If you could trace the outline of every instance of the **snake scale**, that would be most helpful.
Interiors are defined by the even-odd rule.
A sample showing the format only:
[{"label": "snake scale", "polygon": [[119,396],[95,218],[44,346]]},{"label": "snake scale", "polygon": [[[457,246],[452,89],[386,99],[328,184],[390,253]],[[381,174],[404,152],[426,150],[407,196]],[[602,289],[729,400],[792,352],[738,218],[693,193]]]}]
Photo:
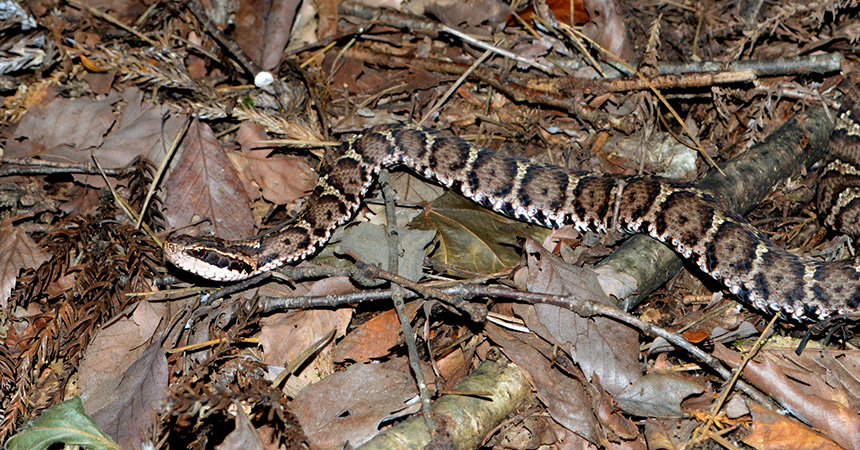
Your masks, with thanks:
[{"label": "snake scale", "polygon": [[[321,175],[303,210],[291,222],[258,236],[244,240],[180,236],[164,242],[166,258],[179,268],[216,281],[236,281],[308,258],[325,244],[336,228],[352,218],[382,168],[401,165],[468,198],[495,211],[520,220],[554,228],[571,225],[580,230],[643,233],[661,241],[755,307],[801,321],[820,320],[835,314],[857,312],[860,301],[860,268],[852,261],[824,262],[798,257],[772,242],[744,218],[722,207],[710,195],[684,184],[654,176],[635,176],[588,173],[510,157],[436,130],[412,125],[387,125],[373,127],[343,142],[322,165]],[[854,203],[860,204],[860,118],[853,110],[851,101],[843,102],[829,147],[838,158],[826,168],[819,196],[828,211],[827,225],[860,228]],[[855,185],[842,190],[846,178]]]}]

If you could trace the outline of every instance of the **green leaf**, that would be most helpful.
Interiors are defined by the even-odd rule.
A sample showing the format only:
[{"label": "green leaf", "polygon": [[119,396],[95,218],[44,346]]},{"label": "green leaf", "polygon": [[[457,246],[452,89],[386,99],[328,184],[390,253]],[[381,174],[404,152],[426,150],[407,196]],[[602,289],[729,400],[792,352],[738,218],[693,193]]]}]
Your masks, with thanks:
[{"label": "green leaf", "polygon": [[41,416],[35,420],[24,425],[20,431],[7,442],[7,450],[41,450],[46,449],[55,444],[77,445],[89,449],[123,450],[111,438],[103,433],[92,419],[86,415],[80,397],[74,397],[43,412]]},{"label": "green leaf", "polygon": [[533,226],[504,217],[478,205],[463,197],[449,192],[431,203],[422,214],[415,218],[410,224],[410,228],[436,231],[439,244],[432,256],[445,263],[460,268],[485,273],[495,273],[503,268],[516,264],[520,259],[519,245],[516,240],[518,234],[515,228],[532,235],[541,242],[549,233],[549,229]]}]

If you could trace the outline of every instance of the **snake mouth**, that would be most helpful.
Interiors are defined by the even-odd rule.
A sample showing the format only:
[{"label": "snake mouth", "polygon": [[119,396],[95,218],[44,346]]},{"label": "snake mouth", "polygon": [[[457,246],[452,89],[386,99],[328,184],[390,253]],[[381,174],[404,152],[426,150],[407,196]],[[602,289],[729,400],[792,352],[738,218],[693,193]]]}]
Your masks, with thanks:
[{"label": "snake mouth", "polygon": [[245,255],[228,252],[202,245],[190,245],[168,241],[164,243],[163,249],[166,259],[172,264],[178,268],[204,278],[216,281],[229,282],[244,280],[255,274],[256,270],[256,263]]}]

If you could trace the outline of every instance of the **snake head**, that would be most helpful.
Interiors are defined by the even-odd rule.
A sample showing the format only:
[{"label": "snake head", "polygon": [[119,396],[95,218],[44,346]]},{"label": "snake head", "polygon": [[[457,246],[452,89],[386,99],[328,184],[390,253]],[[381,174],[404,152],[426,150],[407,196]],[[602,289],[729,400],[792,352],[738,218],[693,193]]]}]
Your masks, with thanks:
[{"label": "snake head", "polygon": [[232,241],[214,237],[195,237],[187,235],[183,235],[167,239],[163,245],[163,250],[166,257],[173,265],[181,269],[207,279],[218,281],[238,281],[248,278],[257,273],[258,267],[256,259],[250,255],[254,245],[244,241]]}]

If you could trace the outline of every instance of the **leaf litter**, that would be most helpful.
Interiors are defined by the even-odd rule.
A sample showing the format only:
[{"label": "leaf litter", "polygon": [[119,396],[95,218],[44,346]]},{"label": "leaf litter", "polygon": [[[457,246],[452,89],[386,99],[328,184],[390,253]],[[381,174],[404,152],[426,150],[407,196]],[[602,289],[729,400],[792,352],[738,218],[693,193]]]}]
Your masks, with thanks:
[{"label": "leaf litter", "polygon": [[[474,0],[456,5],[427,0],[400,15],[371,2],[362,6],[317,2],[240,2],[239,9],[107,1],[94,8],[72,0],[60,7],[41,0],[28,5],[33,19],[3,22],[5,45],[28,51],[0,58],[14,88],[3,88],[3,172],[12,186],[0,204],[0,298],[4,343],[0,350],[0,440],[10,448],[32,448],[29,439],[105,448],[187,448],[236,447],[331,448],[379,441],[419,408],[398,320],[385,300],[391,293],[339,272],[317,281],[267,281],[226,298],[164,290],[170,283],[214,287],[163,266],[157,244],[168,227],[231,238],[250,236],[290,217],[314,182],[319,153],[304,150],[373,125],[421,119],[477,56],[457,30],[476,36],[506,35],[500,43],[521,58],[490,57],[431,117],[433,125],[504,152],[579,169],[636,173],[661,156],[652,154],[645,127],[659,127],[651,93],[608,89],[583,79],[587,73],[612,71],[599,51],[582,54],[583,42],[567,25],[580,25],[587,38],[631,62],[644,47],[657,72],[664,60],[766,61],[774,55],[841,50],[840,41],[856,42],[858,24],[849,20],[857,5],[821,0],[757,6],[711,2],[688,5],[615,1],[539,2],[516,13],[498,1]],[[683,350],[661,341],[660,352],[645,353],[654,338],[625,323],[602,317],[583,317],[560,305],[519,303],[500,296],[485,299],[492,313],[519,327],[470,323],[462,313],[435,301],[415,300],[407,304],[429,385],[445,401],[469,394],[445,392],[486,360],[512,361],[532,381],[535,397],[515,408],[526,413],[489,426],[490,434],[470,438],[486,447],[529,448],[538,441],[547,446],[684,447],[713,430],[696,431],[709,388],[723,382]],[[469,278],[515,286],[527,294],[550,294],[614,305],[612,294],[637,291],[630,275],[596,276],[587,268],[613,246],[612,238],[590,243],[595,250],[569,249],[569,244],[589,241],[559,230],[551,246],[564,260],[539,247],[528,235],[544,239],[549,231],[500,218],[451,194],[440,195],[410,175],[399,173],[400,199],[411,206],[410,229],[396,228],[403,241],[399,274],[427,289],[446,289]],[[846,342],[839,349],[765,350],[746,367],[742,378],[790,409],[795,421],[749,399],[726,436],[753,447],[857,448],[857,350]],[[724,85],[702,90],[680,83],[667,90],[710,155],[720,160],[733,156],[734,145],[760,140],[795,111],[814,103],[838,80],[831,72],[803,78],[792,72],[758,78],[756,86]],[[649,322],[681,333],[695,318],[696,344],[734,367],[740,357],[717,342],[744,338],[763,328],[759,316],[708,315],[727,300],[693,302],[716,288],[682,275],[654,294],[640,310]],[[791,218],[805,214],[798,193],[810,191],[808,178],[794,179],[751,216],[791,247],[800,235],[810,248],[824,241],[814,225]],[[355,259],[388,262],[384,229],[363,222],[313,262],[347,268]],[[260,313],[272,299],[339,300],[325,308]],[[248,72],[271,69],[283,84],[256,90]],[[115,196],[139,213],[152,235],[138,230]],[[53,422],[96,439],[81,442],[76,434],[49,434]],[[273,138],[301,141],[304,146],[277,148],[263,142]],[[783,324],[780,334],[797,337],[804,330]],[[366,208],[356,220],[383,222]],[[536,67],[564,68],[549,78]],[[106,181],[94,168],[93,159],[109,171]],[[178,137],[180,149],[169,159],[169,148]],[[187,117],[194,118],[186,134],[179,135]],[[305,262],[296,270],[321,270]],[[692,173],[686,156],[683,177]],[[146,193],[156,183],[154,202]]]}]

